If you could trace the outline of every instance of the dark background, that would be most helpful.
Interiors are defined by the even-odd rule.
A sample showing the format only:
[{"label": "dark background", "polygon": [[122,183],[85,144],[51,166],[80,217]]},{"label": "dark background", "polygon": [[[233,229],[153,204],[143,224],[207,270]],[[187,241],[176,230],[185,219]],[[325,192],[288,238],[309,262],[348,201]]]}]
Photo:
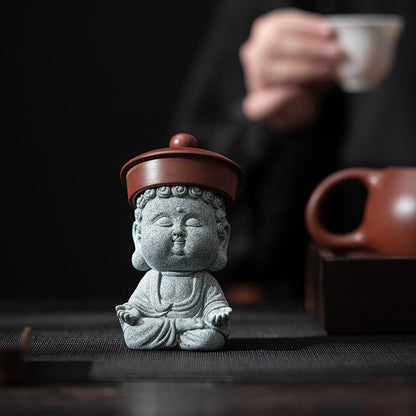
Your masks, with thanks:
[{"label": "dark background", "polygon": [[87,1],[77,2],[66,0],[37,2],[25,0],[20,2],[10,2],[7,11],[7,33],[3,51],[7,110],[4,127],[2,161],[2,208],[3,262],[2,295],[58,296],[119,296],[123,300],[137,284],[138,276],[130,262],[133,246],[130,235],[133,214],[127,203],[126,192],[119,179],[119,170],[126,161],[144,151],[166,146],[173,132],[169,131],[169,121],[210,16],[217,1],[190,2]]}]

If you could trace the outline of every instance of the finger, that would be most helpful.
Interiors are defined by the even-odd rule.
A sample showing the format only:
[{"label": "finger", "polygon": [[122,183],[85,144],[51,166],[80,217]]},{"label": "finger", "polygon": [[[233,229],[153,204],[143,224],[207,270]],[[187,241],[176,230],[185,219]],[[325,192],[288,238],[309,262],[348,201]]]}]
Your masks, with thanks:
[{"label": "finger", "polygon": [[261,61],[253,60],[245,69],[245,80],[248,93],[268,86],[289,83],[298,84],[322,82],[330,80],[334,77],[335,72],[338,61],[331,61],[307,59],[299,59],[286,57],[286,58],[277,59],[273,58]]},{"label": "finger", "polygon": [[301,33],[313,36],[319,36],[327,38],[334,37],[336,32],[334,26],[330,20],[320,14],[307,12],[297,9],[279,9],[263,15],[254,21],[251,32],[251,37],[262,36],[265,32],[268,34],[273,33],[283,33],[287,32],[294,33]]},{"label": "finger", "polygon": [[297,88],[290,86],[283,86],[276,88],[267,88],[250,93],[243,99],[242,108],[245,115],[249,120],[260,122],[274,114],[286,105],[298,92]]},{"label": "finger", "polygon": [[301,32],[297,33],[283,32],[275,35],[271,34],[263,39],[252,39],[241,46],[240,51],[240,58],[243,63],[256,62],[261,63],[263,59],[268,59],[271,57],[296,57],[306,59],[336,60],[340,59],[342,52],[338,42],[335,37],[326,38],[320,36],[316,36]]},{"label": "finger", "polygon": [[321,82],[329,79],[334,75],[335,67],[333,64],[326,62],[318,62],[311,60],[283,59],[285,60],[271,60],[260,69],[258,82],[260,87],[263,87],[272,85],[288,83],[296,83]]},{"label": "finger", "polygon": [[341,57],[342,53],[338,43],[334,40],[324,40],[313,37],[302,35],[286,37],[279,42],[274,42],[274,44],[270,46],[268,50],[263,50],[263,53],[266,52],[268,57],[288,57],[305,59],[320,60],[332,62],[338,61]]},{"label": "finger", "polygon": [[118,312],[118,311],[125,310],[125,309],[124,305],[120,305],[116,306],[115,310]]},{"label": "finger", "polygon": [[281,10],[280,13],[282,31],[298,33],[314,36],[320,36],[326,38],[334,37],[336,33],[335,27],[330,20],[320,14],[307,12],[300,10],[289,9],[287,10]]},{"label": "finger", "polygon": [[330,20],[321,15],[290,9],[279,10],[263,15],[254,21],[247,44],[252,46],[254,50],[259,51],[259,56],[266,55],[275,47],[283,44],[290,39],[301,41],[312,39],[316,42],[334,42],[336,38],[336,31],[334,26]]}]

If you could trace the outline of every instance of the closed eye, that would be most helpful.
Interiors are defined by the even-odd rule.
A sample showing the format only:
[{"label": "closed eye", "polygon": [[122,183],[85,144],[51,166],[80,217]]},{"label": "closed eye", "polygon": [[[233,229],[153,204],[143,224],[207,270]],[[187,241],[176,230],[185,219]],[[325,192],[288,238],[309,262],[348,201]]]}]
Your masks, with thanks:
[{"label": "closed eye", "polygon": [[158,218],[154,223],[155,224],[162,227],[170,227],[174,224],[173,223],[170,217],[166,216],[162,216]]},{"label": "closed eye", "polygon": [[185,223],[186,226],[195,227],[200,227],[204,225],[201,221],[194,217],[191,217],[187,219]]}]

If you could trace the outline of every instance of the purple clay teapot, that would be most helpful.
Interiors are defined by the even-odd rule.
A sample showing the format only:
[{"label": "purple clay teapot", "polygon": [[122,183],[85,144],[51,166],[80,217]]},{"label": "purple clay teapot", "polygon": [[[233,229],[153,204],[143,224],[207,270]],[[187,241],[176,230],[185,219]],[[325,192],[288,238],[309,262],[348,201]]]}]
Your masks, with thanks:
[{"label": "purple clay teapot", "polygon": [[[356,167],[341,170],[330,175],[318,184],[312,193],[307,203],[305,214],[305,221],[307,229],[314,240],[323,246],[335,249],[349,249],[364,248],[376,251],[386,256],[397,256],[416,257],[416,167],[391,167],[383,169],[377,169]],[[340,184],[353,180],[361,181],[367,189],[367,199],[365,205],[362,222],[356,229],[348,233],[340,234],[331,232],[323,226],[321,218],[322,208],[327,196]]]}]

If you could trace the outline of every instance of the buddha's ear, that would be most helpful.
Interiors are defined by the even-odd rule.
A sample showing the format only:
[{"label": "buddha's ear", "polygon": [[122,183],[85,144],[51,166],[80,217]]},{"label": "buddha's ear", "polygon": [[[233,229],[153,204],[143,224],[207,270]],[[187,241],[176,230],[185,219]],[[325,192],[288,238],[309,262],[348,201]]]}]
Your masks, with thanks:
[{"label": "buddha's ear", "polygon": [[228,222],[222,226],[222,232],[220,236],[220,249],[225,249],[225,251],[227,250],[230,238],[231,232],[231,227],[229,223]]},{"label": "buddha's ear", "polygon": [[150,269],[149,265],[146,262],[143,255],[141,245],[140,223],[138,221],[134,221],[132,228],[132,236],[135,248],[135,250],[132,256],[132,264],[135,269],[142,271],[146,271]]},{"label": "buddha's ear", "polygon": [[133,223],[132,228],[132,236],[135,246],[137,245],[135,244],[140,244],[141,235],[140,228],[140,224],[136,219]]},{"label": "buddha's ear", "polygon": [[215,261],[209,269],[211,272],[222,270],[226,265],[228,260],[227,257],[228,244],[230,239],[231,229],[230,225],[227,222],[223,227],[222,231],[219,236],[219,247],[217,255]]}]

